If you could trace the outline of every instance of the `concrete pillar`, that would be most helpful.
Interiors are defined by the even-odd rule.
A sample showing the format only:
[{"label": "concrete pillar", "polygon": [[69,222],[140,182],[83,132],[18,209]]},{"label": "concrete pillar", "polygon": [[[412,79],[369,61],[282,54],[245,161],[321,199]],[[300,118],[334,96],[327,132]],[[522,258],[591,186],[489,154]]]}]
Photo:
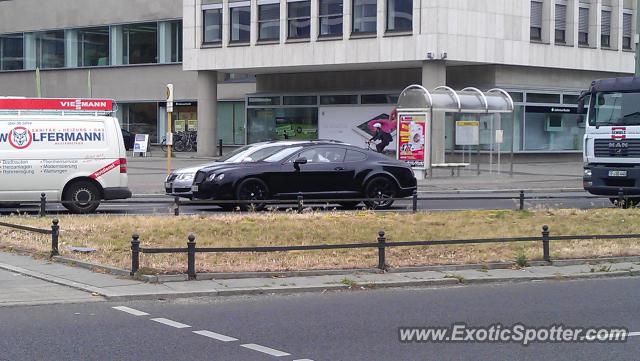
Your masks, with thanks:
[{"label": "concrete pillar", "polygon": [[198,107],[197,111],[198,121],[198,128],[197,139],[198,145],[197,156],[217,156],[217,145],[218,141],[217,128],[217,96],[218,74],[216,71],[198,71]]},{"label": "concrete pillar", "polygon": [[[65,55],[65,67],[70,68],[74,68],[85,64],[78,64],[79,46],[78,31],[74,29],[68,29],[64,31]],[[82,55],[84,58],[84,54],[79,54]]]},{"label": "concrete pillar", "polygon": [[[432,134],[432,142],[431,149],[432,151],[431,164],[445,163],[445,112],[434,112],[433,115],[431,130]],[[429,92],[437,86],[446,85],[446,65],[444,61],[425,61],[422,65],[422,84]]]}]

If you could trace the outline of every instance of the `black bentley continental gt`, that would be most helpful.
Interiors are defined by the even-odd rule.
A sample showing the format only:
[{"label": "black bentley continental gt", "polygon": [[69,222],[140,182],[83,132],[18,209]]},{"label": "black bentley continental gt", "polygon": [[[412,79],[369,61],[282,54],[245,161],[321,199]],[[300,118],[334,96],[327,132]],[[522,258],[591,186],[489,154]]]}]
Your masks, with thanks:
[{"label": "black bentley continental gt", "polygon": [[[404,163],[372,151],[341,143],[329,141],[311,141],[291,145],[272,155],[259,161],[247,163],[222,163],[201,169],[195,175],[192,190],[194,199],[211,200],[230,200],[257,201],[239,205],[244,209],[251,207],[258,209],[264,208],[265,204],[258,201],[273,199],[296,199],[300,193],[306,199],[346,199],[342,202],[335,202],[346,208],[354,208],[361,202],[347,201],[354,198],[367,198],[377,200],[364,202],[369,208],[388,209],[393,203],[392,198],[409,197],[416,189],[416,179],[410,166]],[[220,204],[223,208],[234,209],[234,204]]]}]

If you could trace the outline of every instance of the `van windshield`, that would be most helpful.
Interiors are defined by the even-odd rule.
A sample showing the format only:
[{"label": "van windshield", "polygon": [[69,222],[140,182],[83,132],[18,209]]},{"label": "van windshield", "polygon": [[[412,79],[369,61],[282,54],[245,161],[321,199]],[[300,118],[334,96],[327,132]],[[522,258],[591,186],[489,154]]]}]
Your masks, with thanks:
[{"label": "van windshield", "polygon": [[592,98],[589,115],[589,125],[594,126],[623,126],[640,125],[640,93],[626,92],[599,92]]}]

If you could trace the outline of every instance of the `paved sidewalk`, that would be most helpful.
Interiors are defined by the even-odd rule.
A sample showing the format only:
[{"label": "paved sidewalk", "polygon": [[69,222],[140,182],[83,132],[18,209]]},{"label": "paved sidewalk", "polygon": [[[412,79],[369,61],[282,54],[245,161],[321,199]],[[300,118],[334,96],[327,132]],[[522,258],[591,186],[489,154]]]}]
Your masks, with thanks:
[{"label": "paved sidewalk", "polygon": [[[230,278],[193,281],[182,281],[159,283],[147,283],[121,276],[97,273],[84,268],[74,267],[20,255],[0,253],[0,269],[103,296],[110,300],[158,299],[203,296],[220,296],[274,293],[318,292],[354,288],[404,287],[423,286],[427,287],[479,283],[506,282],[634,276],[640,275],[640,264],[637,259],[628,259],[624,262],[592,265],[569,262],[560,262],[564,265],[528,267],[523,269],[487,269],[427,270],[412,272],[396,272],[386,273],[364,272],[299,277],[243,278],[234,279]],[[47,288],[41,288],[40,293],[50,292]],[[16,282],[21,282],[23,278],[16,278]]]}]

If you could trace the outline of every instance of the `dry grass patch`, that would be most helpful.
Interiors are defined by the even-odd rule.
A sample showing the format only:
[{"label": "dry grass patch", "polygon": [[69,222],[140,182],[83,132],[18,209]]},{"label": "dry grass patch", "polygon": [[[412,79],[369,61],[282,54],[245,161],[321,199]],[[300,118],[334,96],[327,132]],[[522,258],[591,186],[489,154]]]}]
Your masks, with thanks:
[{"label": "dry grass patch", "polygon": [[[579,234],[640,233],[640,210],[605,209],[584,211],[583,210],[541,210],[530,212],[500,211],[469,211],[408,214],[404,213],[376,213],[367,211],[347,213],[318,213],[294,214],[272,213],[182,216],[178,217],[154,216],[93,216],[89,217],[61,216],[60,223],[63,232],[61,236],[61,253],[78,259],[125,268],[130,268],[130,241],[132,233],[139,233],[142,247],[185,247],[188,233],[195,233],[198,247],[213,247],[293,245],[375,242],[378,230],[385,229],[388,241],[526,236],[539,236],[542,224],[549,224],[552,234],[574,235]],[[196,268],[200,272],[300,270],[305,269],[373,267],[377,264],[377,250],[336,250],[284,253],[198,254]],[[525,243],[493,244],[404,248],[395,248],[387,250],[387,262],[393,267],[403,266],[502,261],[513,261],[523,252],[528,260],[541,259],[541,244]],[[602,241],[551,242],[552,258],[595,257],[633,255],[640,255],[640,243],[636,240]],[[44,253],[49,251],[49,237],[0,227],[0,246],[20,248]],[[156,272],[183,272],[186,266],[186,255],[157,255],[141,255],[141,266]],[[48,228],[52,219],[14,216],[4,217],[2,221]],[[71,245],[97,248],[97,252],[87,255],[73,254],[64,248]]]}]

